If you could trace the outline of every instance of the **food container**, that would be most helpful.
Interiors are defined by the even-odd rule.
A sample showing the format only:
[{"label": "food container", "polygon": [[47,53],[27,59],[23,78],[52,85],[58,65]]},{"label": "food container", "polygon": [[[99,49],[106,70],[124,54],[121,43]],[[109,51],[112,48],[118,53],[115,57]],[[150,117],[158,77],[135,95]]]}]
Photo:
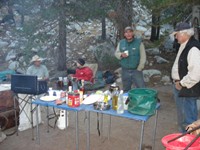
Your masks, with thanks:
[{"label": "food container", "polygon": [[109,110],[111,106],[110,104],[103,102],[96,102],[93,104],[94,108],[94,109],[99,110]]},{"label": "food container", "polygon": [[80,106],[80,98],[79,93],[70,92],[72,93],[68,93],[68,106],[71,107],[76,107]]}]

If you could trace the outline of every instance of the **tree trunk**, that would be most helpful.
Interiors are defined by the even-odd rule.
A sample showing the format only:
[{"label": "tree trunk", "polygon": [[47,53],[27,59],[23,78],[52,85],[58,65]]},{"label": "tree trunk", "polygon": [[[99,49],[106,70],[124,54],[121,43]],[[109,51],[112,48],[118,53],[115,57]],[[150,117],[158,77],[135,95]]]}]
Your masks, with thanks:
[{"label": "tree trunk", "polygon": [[65,15],[66,5],[65,7],[66,1],[67,0],[59,0],[60,3],[59,4],[60,9],[59,14],[59,39],[58,43],[59,41],[58,57],[58,64],[57,69],[60,71],[64,71],[66,68],[66,24],[65,19],[66,19]]},{"label": "tree trunk", "polygon": [[124,28],[127,26],[132,26],[132,13],[133,15],[132,6],[132,0],[120,0],[118,7],[116,13],[117,11],[117,19],[116,21],[118,25],[117,24],[119,33],[119,39],[125,38],[124,37]]},{"label": "tree trunk", "polygon": [[102,40],[106,40],[106,21],[104,16],[102,19]]},{"label": "tree trunk", "polygon": [[150,40],[153,41],[158,40],[159,39],[160,29],[160,21],[159,23],[160,19],[160,14],[156,13],[157,12],[153,10],[152,13],[152,22],[151,35]]}]

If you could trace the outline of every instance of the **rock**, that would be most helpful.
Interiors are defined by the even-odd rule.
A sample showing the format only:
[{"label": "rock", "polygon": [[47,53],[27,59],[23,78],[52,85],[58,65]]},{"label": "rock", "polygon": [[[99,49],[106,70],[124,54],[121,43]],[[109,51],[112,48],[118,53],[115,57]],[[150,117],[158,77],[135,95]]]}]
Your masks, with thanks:
[{"label": "rock", "polygon": [[12,41],[10,45],[7,47],[12,48],[17,48],[15,47],[19,46],[19,42],[17,41]]},{"label": "rock", "polygon": [[122,78],[118,78],[118,80],[117,78],[115,82],[118,83],[122,83]]},{"label": "rock", "polygon": [[0,143],[4,140],[6,139],[6,135],[0,130]]},{"label": "rock", "polygon": [[168,32],[170,33],[171,32],[172,34],[173,30],[173,26],[169,24],[163,24],[165,25],[161,25],[161,30],[160,31],[164,33],[165,31],[165,33]]},{"label": "rock", "polygon": [[152,55],[156,55],[160,54],[160,52],[159,48],[149,48],[151,49],[146,49],[146,52]]},{"label": "rock", "polygon": [[38,49],[37,49],[33,47],[31,50],[33,52],[38,52]]},{"label": "rock", "polygon": [[141,26],[136,26],[136,30],[146,32],[147,30],[145,27]]},{"label": "rock", "polygon": [[171,85],[172,84],[171,80],[169,76],[166,75],[162,77],[161,82],[163,82],[164,85]]},{"label": "rock", "polygon": [[3,48],[9,45],[9,43],[4,41],[0,40],[0,48]]},{"label": "rock", "polygon": [[148,29],[144,34],[145,37],[150,37],[151,35],[151,29]]},{"label": "rock", "polygon": [[80,25],[78,24],[74,24],[74,28],[78,31],[81,31],[82,29]]},{"label": "rock", "polygon": [[167,51],[171,51],[175,48],[173,48],[174,38],[170,37],[172,36],[167,36],[167,37],[164,42],[164,50]]},{"label": "rock", "polygon": [[161,64],[162,63],[169,63],[169,61],[159,56],[154,56],[155,60],[156,58],[157,63]]},{"label": "rock", "polygon": [[150,69],[148,70],[143,70],[143,75],[146,76],[150,77],[154,75],[161,75],[161,71],[154,69]]},{"label": "rock", "polygon": [[7,61],[8,61],[12,59],[16,58],[16,52],[13,50],[12,50],[9,52],[8,53],[5,59]]},{"label": "rock", "polygon": [[155,83],[156,83],[161,80],[162,76],[159,74],[155,74],[157,75],[152,75],[151,77],[151,81]]},{"label": "rock", "polygon": [[170,77],[166,75],[162,77],[161,81],[164,82],[171,82]]},{"label": "rock", "polygon": [[[147,23],[145,21],[141,20],[139,20],[138,24],[143,27],[143,26],[147,26]],[[143,29],[142,31],[146,31],[148,29],[144,28]],[[136,28],[137,30],[137,27]]]},{"label": "rock", "polygon": [[115,74],[119,74],[119,76],[121,76],[122,68],[119,68],[114,71]]}]

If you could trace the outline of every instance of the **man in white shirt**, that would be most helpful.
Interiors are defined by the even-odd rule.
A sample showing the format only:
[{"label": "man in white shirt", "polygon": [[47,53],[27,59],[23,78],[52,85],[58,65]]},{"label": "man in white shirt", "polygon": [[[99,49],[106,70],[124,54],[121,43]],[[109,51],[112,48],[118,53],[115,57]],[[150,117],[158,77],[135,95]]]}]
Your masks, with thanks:
[{"label": "man in white shirt", "polygon": [[179,131],[183,133],[187,131],[185,131],[186,126],[197,120],[198,115],[197,104],[197,100],[200,95],[200,43],[193,37],[194,33],[194,29],[190,27],[191,26],[187,23],[183,22],[179,24],[178,24],[174,32],[172,33],[176,36],[175,37],[180,45],[175,61],[172,68],[172,73],[171,73],[174,84],[174,89],[173,89],[177,110],[177,115]]},{"label": "man in white shirt", "polygon": [[27,70],[26,74],[29,75],[34,75],[38,76],[39,79],[42,80],[40,79],[44,80],[48,80],[49,78],[49,73],[46,67],[46,66],[41,64],[42,60],[38,55],[34,55],[36,56],[33,56],[31,62],[33,63]]}]

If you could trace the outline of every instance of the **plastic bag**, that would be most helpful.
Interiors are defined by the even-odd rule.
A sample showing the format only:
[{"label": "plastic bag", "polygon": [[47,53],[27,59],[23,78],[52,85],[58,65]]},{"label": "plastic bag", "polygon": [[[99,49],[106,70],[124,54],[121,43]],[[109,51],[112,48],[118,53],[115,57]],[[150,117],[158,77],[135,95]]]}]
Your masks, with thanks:
[{"label": "plastic bag", "polygon": [[156,114],[155,113],[157,101],[157,91],[151,89],[143,88],[137,88],[139,89],[134,89],[129,91],[128,96],[129,96],[128,111],[131,113],[139,115],[148,115],[148,116]]}]

